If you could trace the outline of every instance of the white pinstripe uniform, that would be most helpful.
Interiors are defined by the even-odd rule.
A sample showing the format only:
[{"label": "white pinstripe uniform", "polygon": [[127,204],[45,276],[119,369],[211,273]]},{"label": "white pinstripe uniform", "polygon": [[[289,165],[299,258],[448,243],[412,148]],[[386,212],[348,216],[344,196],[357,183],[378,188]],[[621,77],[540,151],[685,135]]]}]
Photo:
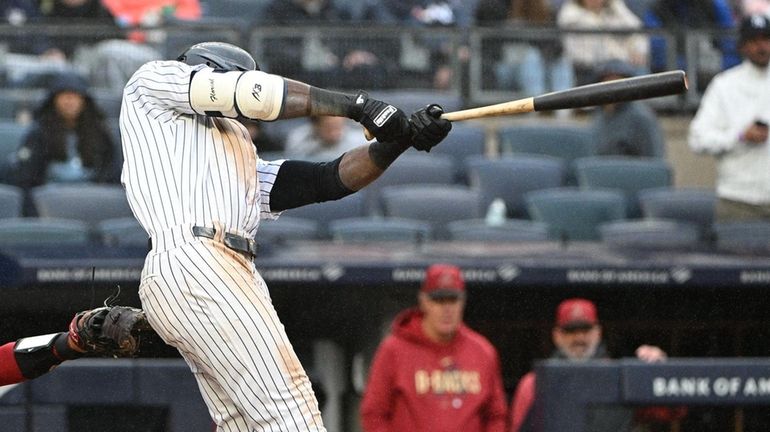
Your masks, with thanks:
[{"label": "white pinstripe uniform", "polygon": [[[273,307],[266,285],[249,257],[226,247],[221,241],[224,231],[253,238],[261,218],[277,218],[269,209],[271,187],[281,163],[259,160],[246,130],[236,120],[196,115],[189,104],[188,89],[191,72],[206,66],[192,66],[176,61],[160,61],[146,64],[137,71],[125,88],[120,118],[121,136],[125,161],[121,175],[132,211],[153,240],[153,247],[146,259],[139,290],[141,301],[151,325],[166,342],[179,350],[195,375],[200,389],[219,431],[324,431],[318,407],[306,374],[299,362]],[[215,240],[192,236],[191,226],[215,227],[217,232]]]}]

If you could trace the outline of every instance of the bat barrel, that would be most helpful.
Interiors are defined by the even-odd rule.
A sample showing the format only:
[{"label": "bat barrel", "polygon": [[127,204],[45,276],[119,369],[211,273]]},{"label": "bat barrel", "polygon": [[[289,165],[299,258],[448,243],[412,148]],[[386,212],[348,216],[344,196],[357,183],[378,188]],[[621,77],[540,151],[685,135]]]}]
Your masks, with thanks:
[{"label": "bat barrel", "polygon": [[535,111],[545,111],[561,109],[577,108],[665,96],[682,93],[687,89],[686,72],[679,70],[652,74],[613,81],[604,82],[586,85],[566,90],[549,93],[541,96],[535,97],[533,102]]}]

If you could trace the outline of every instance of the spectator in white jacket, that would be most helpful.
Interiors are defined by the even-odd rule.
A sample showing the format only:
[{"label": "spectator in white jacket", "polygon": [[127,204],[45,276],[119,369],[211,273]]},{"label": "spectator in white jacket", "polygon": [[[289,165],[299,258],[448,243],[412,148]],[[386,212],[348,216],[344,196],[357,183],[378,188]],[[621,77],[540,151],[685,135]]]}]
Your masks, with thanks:
[{"label": "spectator in white jacket", "polygon": [[[565,53],[572,60],[575,71],[575,76],[578,84],[586,84],[591,82],[595,76],[595,67],[609,60],[615,59],[624,61],[634,66],[639,74],[646,72],[649,66],[649,39],[645,34],[599,33],[569,33],[564,37]],[[558,11],[557,24],[561,30],[588,30],[603,31],[635,30],[643,28],[643,23],[626,5],[622,0],[567,0]]]},{"label": "spectator in white jacket", "polygon": [[742,63],[716,75],[707,88],[689,130],[689,145],[693,151],[714,155],[718,161],[716,192],[719,198],[716,211],[718,221],[761,219],[770,219],[770,150],[768,146],[768,124],[770,120],[770,75],[768,65],[770,61],[770,21],[764,14],[745,17],[740,25],[739,50],[744,59]]}]

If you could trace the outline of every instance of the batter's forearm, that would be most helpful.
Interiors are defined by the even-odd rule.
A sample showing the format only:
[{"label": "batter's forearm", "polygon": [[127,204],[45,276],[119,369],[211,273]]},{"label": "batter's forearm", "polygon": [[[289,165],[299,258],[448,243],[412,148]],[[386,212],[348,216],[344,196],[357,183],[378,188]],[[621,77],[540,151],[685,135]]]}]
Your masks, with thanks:
[{"label": "batter's forearm", "polygon": [[378,178],[385,170],[377,166],[370,156],[369,146],[361,146],[345,153],[339,165],[339,177],[344,186],[353,191],[358,191]]},{"label": "batter's forearm", "polygon": [[355,96],[311,86],[301,82],[284,78],[287,90],[282,113],[279,117],[283,119],[310,116],[336,116],[354,118],[354,113],[353,109]]}]

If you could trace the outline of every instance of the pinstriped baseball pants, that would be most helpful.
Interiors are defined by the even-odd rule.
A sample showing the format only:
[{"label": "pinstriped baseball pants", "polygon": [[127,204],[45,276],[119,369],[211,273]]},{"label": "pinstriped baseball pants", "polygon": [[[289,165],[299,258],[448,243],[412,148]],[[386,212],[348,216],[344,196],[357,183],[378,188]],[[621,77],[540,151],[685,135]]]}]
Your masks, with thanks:
[{"label": "pinstriped baseball pants", "polygon": [[220,241],[194,237],[186,229],[171,235],[153,239],[154,247],[146,259],[139,291],[142,304],[151,325],[166,343],[178,349],[196,378],[200,390],[219,432],[294,431],[325,431],[316,400],[306,373],[300,364],[274,309],[266,286],[251,260],[227,248]]}]

